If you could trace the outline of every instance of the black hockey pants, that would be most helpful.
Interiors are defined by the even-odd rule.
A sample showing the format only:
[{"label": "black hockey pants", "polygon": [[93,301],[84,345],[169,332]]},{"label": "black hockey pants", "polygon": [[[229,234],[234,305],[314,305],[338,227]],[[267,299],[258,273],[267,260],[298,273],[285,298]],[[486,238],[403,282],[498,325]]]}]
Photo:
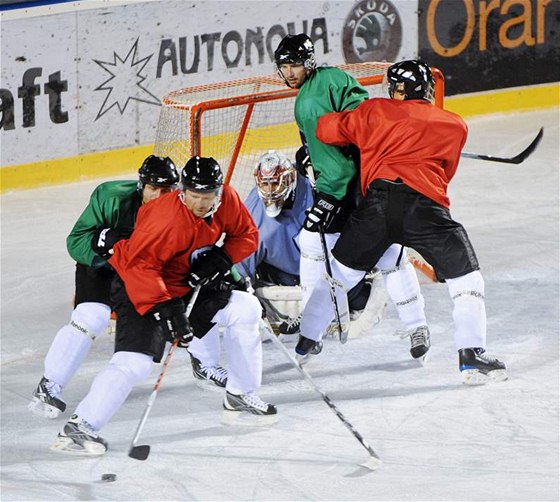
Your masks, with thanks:
[{"label": "black hockey pants", "polygon": [[370,186],[367,193],[349,219],[333,250],[334,257],[343,264],[354,269],[368,271],[372,269],[390,245],[396,243],[415,249],[433,267],[440,278],[456,278],[479,269],[478,261],[473,247],[463,226],[452,219],[449,210],[402,183],[376,179]]}]

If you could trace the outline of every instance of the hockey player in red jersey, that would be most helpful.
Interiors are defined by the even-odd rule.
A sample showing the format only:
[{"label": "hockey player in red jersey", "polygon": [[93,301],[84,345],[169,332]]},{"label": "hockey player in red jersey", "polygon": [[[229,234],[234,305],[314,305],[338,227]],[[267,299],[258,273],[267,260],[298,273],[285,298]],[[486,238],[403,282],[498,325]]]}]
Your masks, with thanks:
[{"label": "hockey player in red jersey", "polygon": [[180,176],[171,158],[150,155],[143,162],[138,172],[138,179],[105,182],[97,186],[91,195],[88,204],[76,222],[67,238],[67,249],[71,257],[76,261],[74,307],[69,322],[58,331],[50,346],[44,361],[44,374],[33,393],[33,398],[27,408],[37,416],[54,419],[67,409],[62,393],[87,356],[94,341],[108,326],[111,313],[110,290],[115,271],[106,263],[116,242],[131,235],[139,208],[162,195],[176,189]]},{"label": "hockey player in red jersey", "polygon": [[[366,100],[354,110],[323,115],[318,122],[317,137],[325,143],[338,146],[353,144],[360,148],[362,201],[351,216],[333,250],[333,274],[349,287],[356,283],[350,278],[362,276],[359,271],[370,270],[391,244],[395,242],[414,249],[422,255],[445,281],[454,304],[455,342],[459,355],[459,364],[465,384],[479,384],[491,380],[505,380],[507,375],[504,363],[486,355],[486,316],[484,298],[484,284],[475,252],[463,226],[452,219],[449,209],[448,184],[456,172],[462,148],[467,138],[467,126],[459,116],[432,105],[433,79],[430,68],[416,59],[393,64],[387,71],[388,92],[392,99],[379,98]],[[321,305],[329,301],[329,292],[316,288],[304,312],[301,327],[303,336],[316,340],[325,321],[320,321],[322,314]]]},{"label": "hockey player in red jersey", "polygon": [[[262,366],[262,349],[258,326],[262,309],[255,296],[237,289],[231,278],[232,265],[257,250],[258,230],[234,188],[223,186],[223,173],[213,158],[194,157],[187,162],[181,173],[181,189],[163,196],[140,209],[135,229],[130,238],[115,245],[109,262],[118,274],[113,283],[111,296],[117,316],[115,352],[107,367],[94,380],[88,394],[78,405],[73,416],[59,434],[53,450],[96,456],[105,453],[108,444],[98,433],[123,403],[134,386],[148,379],[154,362],[160,362],[166,343],[178,338],[181,346],[187,347],[193,337],[202,338],[211,330],[224,327],[224,345],[228,355],[229,370],[223,405],[226,414],[276,415],[276,407],[261,400],[256,393],[261,384]],[[188,319],[185,307],[195,287],[200,285],[201,289]]]}]

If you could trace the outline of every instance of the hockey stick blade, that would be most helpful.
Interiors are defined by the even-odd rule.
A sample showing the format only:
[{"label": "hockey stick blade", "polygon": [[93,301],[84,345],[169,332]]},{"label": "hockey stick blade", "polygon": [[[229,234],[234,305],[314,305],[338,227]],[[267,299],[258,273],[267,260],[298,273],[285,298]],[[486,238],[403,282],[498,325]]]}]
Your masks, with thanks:
[{"label": "hockey stick blade", "polygon": [[501,157],[481,154],[465,152],[461,152],[461,157],[497,162],[513,164],[519,164],[523,162],[528,156],[532,154],[539,144],[543,136],[544,131],[544,127],[541,127],[537,135],[533,140],[530,145],[521,152],[513,157]]},{"label": "hockey stick blade", "polygon": [[129,451],[128,456],[134,459],[143,461],[147,459],[149,455],[150,451],[150,446],[148,445],[141,445],[139,446],[132,446]]},{"label": "hockey stick blade", "polygon": [[332,401],[315,383],[307,371],[303,367],[289,352],[282,342],[275,336],[270,327],[265,320],[261,319],[259,323],[259,328],[265,331],[273,342],[278,346],[293,365],[310,385],[314,391],[318,393],[324,401],[342,423],[368,452],[370,456],[368,461],[360,465],[371,470],[377,469],[382,463],[378,455]]},{"label": "hockey stick blade", "polygon": [[[129,457],[139,460],[146,460],[150,452],[150,445],[135,446],[138,440],[145,424],[147,420],[148,416],[158,394],[160,387],[176,348],[177,348],[180,340],[176,338],[168,351],[167,355],[165,358],[162,369],[152,392],[150,396],[131,443],[129,451]],[[201,287],[199,284],[194,290],[192,295],[186,308],[185,316],[189,316],[200,291]]]}]

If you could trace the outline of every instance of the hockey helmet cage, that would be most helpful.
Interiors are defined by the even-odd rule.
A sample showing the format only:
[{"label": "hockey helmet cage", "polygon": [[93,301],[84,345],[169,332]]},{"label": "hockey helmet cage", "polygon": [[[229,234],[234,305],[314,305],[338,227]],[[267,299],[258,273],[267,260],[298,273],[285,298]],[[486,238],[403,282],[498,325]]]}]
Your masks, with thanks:
[{"label": "hockey helmet cage", "polygon": [[220,167],[217,161],[210,157],[203,157],[195,156],[188,161],[183,168],[181,174],[181,189],[197,192],[214,192],[219,193],[222,187],[224,178]]},{"label": "hockey helmet cage", "polygon": [[144,161],[138,172],[139,177],[138,186],[138,190],[142,191],[145,185],[148,184],[161,187],[174,187],[179,181],[179,175],[175,165],[169,157],[160,157],[153,155],[149,155]]},{"label": "hockey helmet cage", "polygon": [[291,162],[284,154],[274,151],[269,151],[262,156],[256,166],[254,173],[258,194],[264,205],[266,212],[269,217],[277,217],[280,213],[284,204],[294,191],[297,183],[297,173]]},{"label": "hockey helmet cage", "polygon": [[316,68],[315,49],[311,38],[304,33],[295,35],[287,34],[281,41],[274,53],[274,60],[278,70],[279,65],[290,63],[295,64],[303,64],[308,75]]},{"label": "hockey helmet cage", "polygon": [[433,100],[434,86],[434,81],[432,73],[429,66],[425,63],[419,60],[404,60],[390,66],[387,71],[386,77],[389,96],[392,98],[396,89],[401,88],[405,94],[405,100],[416,99],[422,99],[430,102]]}]

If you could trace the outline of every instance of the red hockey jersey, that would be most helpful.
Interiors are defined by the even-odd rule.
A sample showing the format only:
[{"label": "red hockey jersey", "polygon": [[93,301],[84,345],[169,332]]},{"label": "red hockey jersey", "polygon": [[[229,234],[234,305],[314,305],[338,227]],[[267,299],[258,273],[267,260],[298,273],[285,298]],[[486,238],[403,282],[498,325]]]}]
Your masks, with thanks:
[{"label": "red hockey jersey", "polygon": [[114,248],[114,253],[109,262],[123,280],[128,295],[138,312],[143,315],[149,311],[157,304],[173,298],[185,295],[191,289],[186,284],[185,279],[189,273],[192,253],[200,248],[216,244],[224,232],[225,236],[223,248],[236,264],[257,250],[258,244],[258,230],[252,218],[235,191],[229,186],[224,186],[221,202],[209,225],[204,219],[195,216],[182,202],[178,190],[162,196],[141,207],[139,211],[135,229],[130,239],[118,242]]},{"label": "red hockey jersey", "polygon": [[319,118],[316,136],[325,143],[340,146],[354,144],[360,149],[361,175],[361,187],[363,195],[374,180],[379,179],[395,180],[400,177],[405,184],[445,207],[449,207],[450,203],[447,193],[448,184],[456,172],[461,152],[467,137],[467,127],[462,118],[451,112],[438,108],[423,100],[407,100],[403,101],[381,98],[374,98],[363,102],[355,110],[326,114]]}]

